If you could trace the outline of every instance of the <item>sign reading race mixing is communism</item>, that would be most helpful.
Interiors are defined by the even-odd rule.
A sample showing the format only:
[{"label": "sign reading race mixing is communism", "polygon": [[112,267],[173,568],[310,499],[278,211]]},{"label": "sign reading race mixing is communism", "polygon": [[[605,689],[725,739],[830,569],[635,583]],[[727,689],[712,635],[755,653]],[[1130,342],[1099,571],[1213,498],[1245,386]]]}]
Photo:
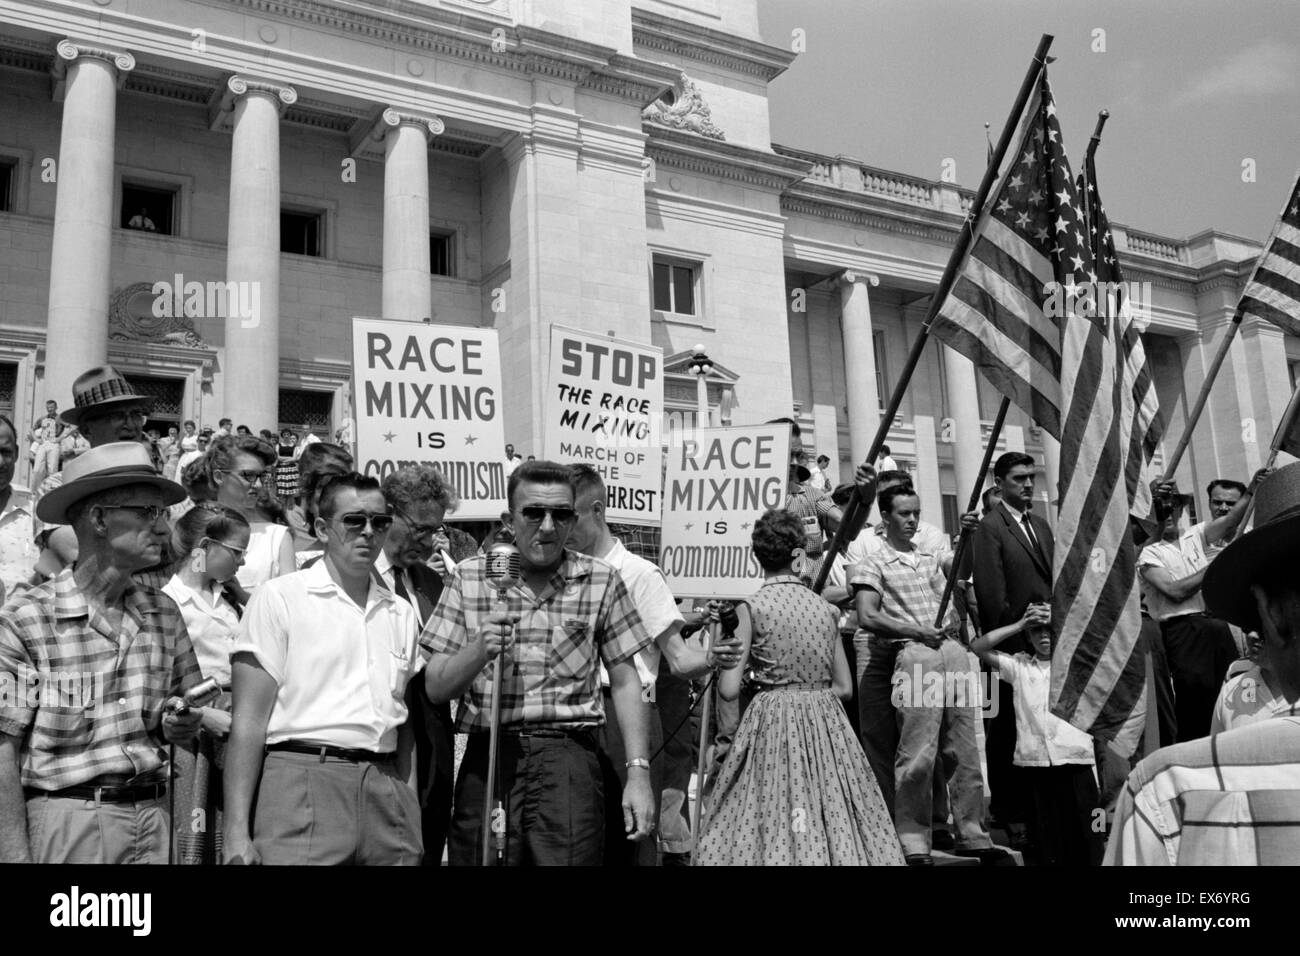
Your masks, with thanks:
[{"label": "sign reading race mixing is communism", "polygon": [[451,518],[496,520],[507,505],[501,394],[501,371],[496,330],[367,318],[353,318],[353,372],[358,470],[381,480],[402,466],[422,463],[435,465],[459,493],[460,503]]},{"label": "sign reading race mixing is communism", "polygon": [[564,463],[586,463],[600,473],[607,488],[606,515],[610,522],[657,526],[660,520],[662,476],[661,426],[663,411],[662,349],[569,329],[552,326],[549,376],[545,413],[544,447],[547,458]]},{"label": "sign reading race mixing is communism", "polygon": [[751,549],[754,522],[767,510],[781,508],[785,501],[788,473],[790,436],[788,424],[768,424],[697,430],[669,448],[665,488],[660,565],[675,596],[738,599],[750,597],[762,583],[764,573]]}]

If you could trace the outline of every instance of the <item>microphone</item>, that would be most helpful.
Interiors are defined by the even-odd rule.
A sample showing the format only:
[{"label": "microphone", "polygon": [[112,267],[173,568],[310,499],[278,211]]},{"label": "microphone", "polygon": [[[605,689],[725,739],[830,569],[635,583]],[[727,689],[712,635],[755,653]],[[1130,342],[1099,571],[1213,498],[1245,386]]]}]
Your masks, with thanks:
[{"label": "microphone", "polygon": [[169,713],[176,715],[182,715],[197,707],[204,707],[216,700],[221,695],[221,687],[215,678],[208,678],[190,687],[178,701],[168,704],[167,709]]},{"label": "microphone", "polygon": [[487,553],[485,576],[490,586],[497,590],[500,599],[505,601],[505,592],[519,584],[522,578],[521,554],[513,544],[501,542],[493,545]]}]

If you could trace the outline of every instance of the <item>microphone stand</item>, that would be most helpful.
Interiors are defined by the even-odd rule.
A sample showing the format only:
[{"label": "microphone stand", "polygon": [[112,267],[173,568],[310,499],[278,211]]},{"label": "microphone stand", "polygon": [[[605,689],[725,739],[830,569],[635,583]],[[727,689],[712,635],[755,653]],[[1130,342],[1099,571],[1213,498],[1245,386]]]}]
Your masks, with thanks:
[{"label": "microphone stand", "polygon": [[[496,792],[503,682],[502,652],[495,657],[492,664],[489,746],[488,766],[484,794],[482,845],[482,865],[486,867],[492,864],[492,850],[494,841],[498,866],[504,855],[506,819],[502,802]],[[499,602],[505,603],[506,588],[498,589]],[[493,808],[494,797],[497,804]]]}]

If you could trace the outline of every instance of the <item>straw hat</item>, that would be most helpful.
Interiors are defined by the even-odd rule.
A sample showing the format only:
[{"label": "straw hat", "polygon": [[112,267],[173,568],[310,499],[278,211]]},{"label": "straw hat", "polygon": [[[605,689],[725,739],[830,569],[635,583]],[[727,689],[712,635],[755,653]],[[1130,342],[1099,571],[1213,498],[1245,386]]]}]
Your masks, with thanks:
[{"label": "straw hat", "polygon": [[139,442],[128,441],[105,444],[82,453],[64,468],[62,485],[47,492],[40,498],[36,508],[37,518],[46,523],[67,524],[67,509],[84,498],[104,490],[126,485],[143,484],[158,488],[163,494],[165,504],[170,505],[185,499],[186,493],[182,486],[161,476],[155,471],[148,450]]}]

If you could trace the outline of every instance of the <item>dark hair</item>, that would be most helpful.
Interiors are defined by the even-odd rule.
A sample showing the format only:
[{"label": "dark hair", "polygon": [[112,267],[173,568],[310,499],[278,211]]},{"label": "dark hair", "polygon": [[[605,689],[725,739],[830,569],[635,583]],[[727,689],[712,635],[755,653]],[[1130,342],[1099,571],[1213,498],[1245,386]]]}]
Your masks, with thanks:
[{"label": "dark hair", "polygon": [[1225,488],[1231,490],[1236,490],[1243,496],[1247,493],[1248,489],[1246,485],[1241,482],[1235,480],[1216,478],[1209,483],[1206,489],[1207,498],[1213,494],[1215,488]]},{"label": "dark hair", "polygon": [[216,490],[211,486],[203,458],[201,457],[188,463],[178,476],[178,480],[193,501],[198,502],[213,500],[216,496]]},{"label": "dark hair", "polygon": [[1034,467],[1035,462],[1031,456],[1023,452],[1009,451],[999,456],[994,467],[994,477],[999,480],[1005,479],[1012,468],[1024,466]]},{"label": "dark hair", "polygon": [[765,512],[755,524],[752,534],[752,549],[761,566],[768,571],[776,571],[788,566],[793,559],[795,550],[805,546],[806,539],[802,521],[792,513],[785,510],[773,509]]},{"label": "dark hair", "polygon": [[221,484],[213,477],[217,471],[228,472],[234,470],[237,454],[248,454],[257,457],[267,469],[273,466],[278,459],[274,448],[261,439],[250,435],[225,435],[212,440],[202,460],[209,485],[215,490]]},{"label": "dark hair", "polygon": [[197,428],[196,423],[192,420],[186,420],[183,424],[187,426],[193,426]]},{"label": "dark hair", "polygon": [[237,510],[212,502],[204,502],[195,505],[175,522],[172,529],[172,552],[182,558],[190,553],[204,537],[222,542],[235,531],[250,529],[248,521]]},{"label": "dark hair", "polygon": [[233,421],[228,418],[220,418],[219,421],[219,427],[223,425],[229,424],[233,425]]},{"label": "dark hair", "polygon": [[599,488],[603,499],[606,488],[603,478],[597,470],[589,464],[581,463],[576,463],[569,466],[570,474],[570,482],[574,490],[575,495],[587,492]]},{"label": "dark hair", "polygon": [[371,491],[382,491],[378,479],[354,471],[345,474],[324,476],[318,485],[319,495],[316,509],[320,517],[328,521],[334,517],[335,500],[342,490],[352,489],[358,492]]},{"label": "dark hair", "polygon": [[271,444],[274,444],[274,441],[277,437],[275,433],[268,429],[260,429],[259,437]]},{"label": "dark hair", "polygon": [[13,434],[15,443],[19,443],[19,437],[18,432],[12,421],[6,416],[0,413],[0,425],[4,425],[8,427]]},{"label": "dark hair", "polygon": [[829,455],[822,454],[817,456],[816,460],[819,464],[824,461],[829,464],[830,460]]},{"label": "dark hair", "polygon": [[912,485],[912,477],[908,472],[901,470],[887,470],[877,474],[876,479],[877,487],[897,482]]},{"label": "dark hair", "polygon": [[324,442],[315,442],[305,447],[298,460],[298,491],[302,501],[302,510],[308,529],[313,529],[316,513],[315,500],[321,481],[328,476],[346,475],[353,471],[354,459],[350,452],[341,446]]},{"label": "dark hair", "polygon": [[789,424],[792,437],[801,437],[801,431],[799,426],[792,418],[786,417],[783,417],[770,420],[764,424]]},{"label": "dark hair", "polygon": [[919,496],[910,484],[893,487],[878,494],[877,503],[881,514],[892,513],[894,501],[901,497],[917,497],[919,503]]},{"label": "dark hair", "polygon": [[882,444],[879,451],[880,455],[885,456],[891,456],[891,451],[890,446]]},{"label": "dark hair", "polygon": [[454,510],[460,501],[455,488],[446,480],[438,468],[430,464],[412,464],[403,467],[389,474],[382,482],[381,489],[388,502],[404,510],[408,510],[425,501],[434,501],[445,510]]},{"label": "dark hair", "polygon": [[564,485],[572,489],[569,467],[552,461],[544,460],[529,460],[515,467],[509,477],[507,491],[507,501],[509,509],[513,512],[515,492],[519,484],[524,482],[547,485]]}]

